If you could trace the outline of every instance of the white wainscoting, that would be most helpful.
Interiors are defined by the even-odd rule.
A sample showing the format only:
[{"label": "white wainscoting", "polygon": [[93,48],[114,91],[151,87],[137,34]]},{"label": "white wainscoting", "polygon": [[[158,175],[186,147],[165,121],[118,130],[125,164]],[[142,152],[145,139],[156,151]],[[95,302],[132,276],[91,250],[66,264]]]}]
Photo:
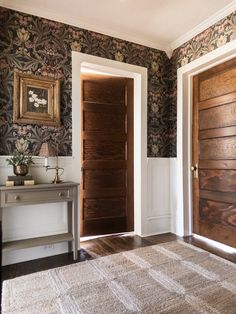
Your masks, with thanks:
[{"label": "white wainscoting", "polygon": [[148,205],[146,221],[146,235],[160,234],[163,233],[170,232],[171,224],[170,196],[170,158],[148,158],[147,166],[148,178],[148,184],[147,188],[148,198]]},{"label": "white wainscoting", "polygon": [[178,214],[179,212],[177,209],[179,198],[183,197],[182,196],[178,191],[178,187],[181,183],[182,182],[178,182],[178,179],[177,175],[178,171],[180,171],[177,167],[177,158],[170,158],[169,162],[170,176],[170,199],[171,219],[171,229],[170,229],[172,233],[180,235],[182,231],[180,231],[183,221],[183,216]]},{"label": "white wainscoting", "polygon": [[[66,203],[53,204],[33,205],[19,207],[5,208],[3,212],[3,241],[7,241],[32,237],[50,235],[56,233],[65,233],[67,225]],[[147,158],[147,172],[148,180],[147,187],[148,203],[147,208],[143,211],[144,229],[142,236],[145,236],[170,232],[171,228],[170,172],[170,164],[171,160],[168,158]],[[9,252],[4,252],[3,257],[3,265],[11,264],[43,257],[60,254],[67,251],[67,243],[56,244],[51,247],[41,247],[31,248]],[[39,182],[50,182],[54,175],[54,171],[48,171],[47,173],[43,167],[44,158],[34,157],[35,165],[31,166],[30,171],[34,178]],[[79,169],[75,170],[73,166],[73,157],[59,157],[59,165],[65,168],[63,180],[74,180],[80,176]],[[0,157],[0,184],[4,184],[7,176],[12,174],[12,166],[6,166],[5,157]],[[50,157],[49,164],[54,165],[54,159]]]}]

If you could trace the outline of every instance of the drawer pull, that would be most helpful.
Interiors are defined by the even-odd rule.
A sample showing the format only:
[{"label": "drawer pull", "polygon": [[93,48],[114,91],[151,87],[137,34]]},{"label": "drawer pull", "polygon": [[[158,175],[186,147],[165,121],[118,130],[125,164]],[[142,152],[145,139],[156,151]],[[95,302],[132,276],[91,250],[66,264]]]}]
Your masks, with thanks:
[{"label": "drawer pull", "polygon": [[65,195],[61,192],[58,193],[59,197],[63,197]]},{"label": "drawer pull", "polygon": [[16,195],[15,198],[15,200],[20,200],[20,196],[18,195]]}]

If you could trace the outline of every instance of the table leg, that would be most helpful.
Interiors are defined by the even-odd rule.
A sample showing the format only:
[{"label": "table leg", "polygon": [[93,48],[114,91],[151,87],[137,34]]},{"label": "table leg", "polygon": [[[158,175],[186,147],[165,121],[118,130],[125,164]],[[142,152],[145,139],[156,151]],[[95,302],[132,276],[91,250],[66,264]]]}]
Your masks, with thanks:
[{"label": "table leg", "polygon": [[[2,209],[0,206],[0,270],[2,266],[2,237],[3,239],[2,230]],[[1,285],[0,294],[2,291],[2,271],[0,271],[0,281]]]},{"label": "table leg", "polygon": [[[72,202],[68,202],[67,205],[67,221],[68,229],[68,233],[73,233],[72,225],[73,221],[72,216]],[[72,251],[72,241],[68,241],[68,252],[71,253]]]},{"label": "table leg", "polygon": [[0,221],[0,267],[2,267],[2,221]]},{"label": "table leg", "polygon": [[77,260],[78,256],[78,189],[76,186],[74,189],[74,195],[72,208],[73,224],[73,254],[74,260]]}]

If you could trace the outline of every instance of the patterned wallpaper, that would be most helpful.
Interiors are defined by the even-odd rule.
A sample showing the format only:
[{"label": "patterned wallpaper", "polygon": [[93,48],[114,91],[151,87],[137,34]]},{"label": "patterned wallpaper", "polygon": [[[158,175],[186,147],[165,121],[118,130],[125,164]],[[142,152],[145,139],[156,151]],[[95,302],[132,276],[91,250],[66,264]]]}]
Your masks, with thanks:
[{"label": "patterned wallpaper", "polygon": [[[148,69],[148,157],[169,157],[170,148],[169,129],[169,104],[168,91],[169,85],[168,74],[170,62],[165,52],[143,46],[97,33],[30,15],[3,8],[0,8],[0,68],[1,72],[0,83],[0,155],[10,155],[16,147],[27,149],[33,154],[37,154],[44,139],[49,139],[59,144],[59,155],[71,156],[72,132],[71,103],[71,92],[72,88],[71,77],[72,73],[71,66],[71,51],[78,51],[89,54],[145,67]],[[59,128],[34,125],[19,125],[12,122],[13,100],[13,69],[33,74],[46,75],[61,79],[62,88],[61,93],[61,106],[62,126]]]},{"label": "patterned wallpaper", "polygon": [[171,60],[171,66],[169,70],[169,77],[171,81],[170,86],[169,93],[169,97],[170,119],[169,124],[170,136],[169,134],[170,142],[170,147],[169,156],[176,157],[176,125],[177,119],[176,115],[177,107],[177,69],[206,54],[217,48],[226,44],[226,43],[236,39],[236,11],[196,36],[178,48],[174,51]]},{"label": "patterned wallpaper", "polygon": [[[182,66],[198,58],[236,38],[236,12],[231,14],[178,48],[173,53],[170,61],[164,52],[119,39],[71,26],[7,9],[0,7],[0,128],[0,155],[11,154],[15,147],[27,148],[32,154],[37,154],[40,146],[44,139],[50,139],[59,144],[59,151],[60,155],[68,156],[72,154],[71,147],[72,140],[71,103],[71,54],[72,50],[145,67],[148,69],[148,142],[147,153],[148,157],[176,157],[176,137],[177,69]],[[17,125],[12,122],[13,70],[15,69],[29,73],[50,76],[61,79],[62,86],[61,99],[61,108],[62,124],[60,128],[33,125]]]}]

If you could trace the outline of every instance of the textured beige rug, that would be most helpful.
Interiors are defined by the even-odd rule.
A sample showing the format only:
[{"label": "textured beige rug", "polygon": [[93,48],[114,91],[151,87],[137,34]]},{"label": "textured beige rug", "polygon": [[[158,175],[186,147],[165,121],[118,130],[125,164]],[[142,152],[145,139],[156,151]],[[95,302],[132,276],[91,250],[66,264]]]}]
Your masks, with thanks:
[{"label": "textured beige rug", "polygon": [[8,313],[21,314],[25,313],[34,314],[63,313],[68,314],[77,313],[98,314],[107,313],[180,313],[189,314],[193,313],[236,314],[236,264],[231,263],[181,241],[174,241],[163,244],[151,246],[108,256],[92,260],[16,278],[4,282],[3,287],[2,309],[4,314]]}]

